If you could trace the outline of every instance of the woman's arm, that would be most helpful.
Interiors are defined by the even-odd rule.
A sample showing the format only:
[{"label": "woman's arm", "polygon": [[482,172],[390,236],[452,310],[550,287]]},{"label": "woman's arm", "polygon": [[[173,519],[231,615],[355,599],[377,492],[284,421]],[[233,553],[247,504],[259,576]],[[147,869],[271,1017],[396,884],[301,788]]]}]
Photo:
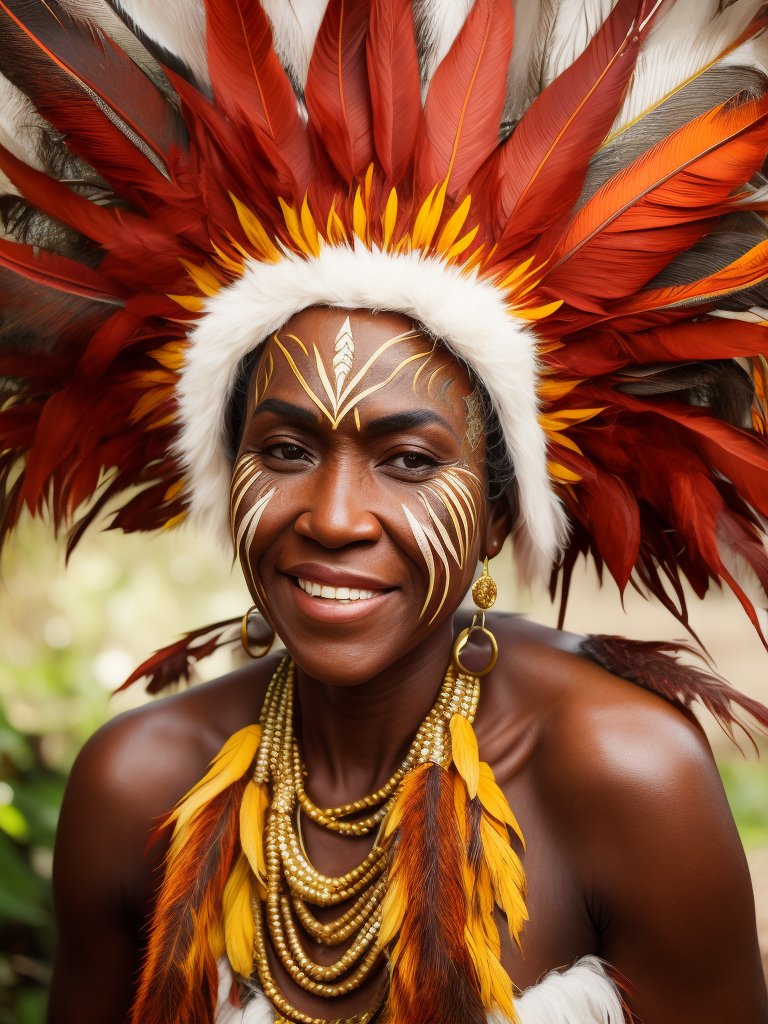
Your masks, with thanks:
[{"label": "woman's arm", "polygon": [[565,745],[575,752],[568,796],[560,808],[560,818],[574,839],[577,866],[591,915],[602,938],[600,955],[629,981],[628,1007],[646,1024],[767,1024],[768,1002],[758,946],[753,895],[746,860],[706,738],[701,731],[660,700],[640,695],[623,706],[597,703],[572,716],[578,721]]},{"label": "woman's arm", "polygon": [[161,704],[129,714],[106,725],[85,745],[73,768],[62,807],[54,858],[54,889],[58,930],[58,940],[49,1011],[49,1024],[122,1024],[128,1014],[138,976],[146,926],[161,870],[164,845],[161,841],[145,859],[145,848],[151,827],[203,773],[211,752],[193,739],[195,731],[177,703],[170,714]]}]

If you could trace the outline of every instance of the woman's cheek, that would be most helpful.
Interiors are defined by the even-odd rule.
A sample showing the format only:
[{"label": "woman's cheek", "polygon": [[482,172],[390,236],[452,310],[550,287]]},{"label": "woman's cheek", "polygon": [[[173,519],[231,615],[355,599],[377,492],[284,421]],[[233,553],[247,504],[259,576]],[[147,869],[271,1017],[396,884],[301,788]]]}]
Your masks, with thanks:
[{"label": "woman's cheek", "polygon": [[418,489],[416,498],[401,504],[408,528],[417,546],[427,572],[428,587],[420,615],[429,625],[436,619],[445,605],[452,588],[463,587],[468,570],[473,570],[477,555],[476,546],[480,524],[485,512],[485,499],[482,484],[478,477],[464,468],[452,467],[435,476]]},{"label": "woman's cheek", "polygon": [[253,556],[253,549],[257,544],[259,528],[265,511],[278,491],[278,485],[273,476],[264,470],[260,457],[253,453],[246,453],[236,462],[231,485],[231,528],[234,548],[250,591],[254,596],[258,595],[262,601],[266,600],[263,587],[253,571],[256,560]]}]

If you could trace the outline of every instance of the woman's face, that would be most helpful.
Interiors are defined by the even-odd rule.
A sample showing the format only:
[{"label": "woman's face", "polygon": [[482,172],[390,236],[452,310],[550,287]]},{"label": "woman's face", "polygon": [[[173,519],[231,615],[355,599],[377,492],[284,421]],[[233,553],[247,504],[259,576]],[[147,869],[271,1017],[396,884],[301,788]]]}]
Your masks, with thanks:
[{"label": "woman's face", "polygon": [[471,581],[479,556],[486,553],[490,529],[499,547],[508,523],[500,511],[489,525],[485,489],[485,443],[480,405],[465,368],[400,315],[365,311],[348,312],[317,307],[298,313],[265,345],[251,381],[245,429],[232,477],[231,506],[234,542],[250,591],[300,666],[318,680],[350,685],[374,677],[415,647],[454,612]]}]

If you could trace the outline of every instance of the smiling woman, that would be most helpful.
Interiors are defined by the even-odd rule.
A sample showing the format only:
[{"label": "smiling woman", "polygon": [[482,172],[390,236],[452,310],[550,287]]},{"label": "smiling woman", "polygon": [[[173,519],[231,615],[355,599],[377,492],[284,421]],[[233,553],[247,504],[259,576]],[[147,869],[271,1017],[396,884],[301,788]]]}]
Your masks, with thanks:
[{"label": "smiling woman", "polygon": [[[681,576],[703,597],[711,581],[728,583],[759,630],[752,593],[768,590],[767,232],[764,165],[768,151],[768,22],[762,0],[293,0],[45,0],[0,0],[0,210],[1,534],[11,531],[25,506],[70,527],[69,549],[107,506],[123,530],[169,528],[185,519],[213,531],[239,562],[254,605],[239,619],[196,630],[136,670],[156,693],[221,644],[240,641],[255,660],[242,670],[114,719],[87,743],[70,775],[53,868],[59,932],[50,1024],[572,1024],[765,1024],[768,1014],[748,871],[708,744],[691,708],[697,699],[731,730],[740,708],[768,727],[768,711],[709,673],[678,664],[675,646],[563,634],[494,613],[493,559],[510,535],[520,582],[548,581],[565,608],[572,568],[582,552],[687,621]],[[469,589],[478,610],[470,622],[460,608]]]}]

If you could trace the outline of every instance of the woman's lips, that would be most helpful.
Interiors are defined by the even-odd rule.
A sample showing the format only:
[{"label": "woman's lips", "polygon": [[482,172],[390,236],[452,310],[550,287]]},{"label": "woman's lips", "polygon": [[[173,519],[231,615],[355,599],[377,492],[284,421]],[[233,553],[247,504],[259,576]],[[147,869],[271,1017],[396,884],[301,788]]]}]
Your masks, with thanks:
[{"label": "woman's lips", "polygon": [[300,610],[310,618],[324,622],[347,622],[362,618],[380,607],[391,594],[392,590],[374,590],[362,588],[333,587],[295,576],[291,590],[294,600]]}]

